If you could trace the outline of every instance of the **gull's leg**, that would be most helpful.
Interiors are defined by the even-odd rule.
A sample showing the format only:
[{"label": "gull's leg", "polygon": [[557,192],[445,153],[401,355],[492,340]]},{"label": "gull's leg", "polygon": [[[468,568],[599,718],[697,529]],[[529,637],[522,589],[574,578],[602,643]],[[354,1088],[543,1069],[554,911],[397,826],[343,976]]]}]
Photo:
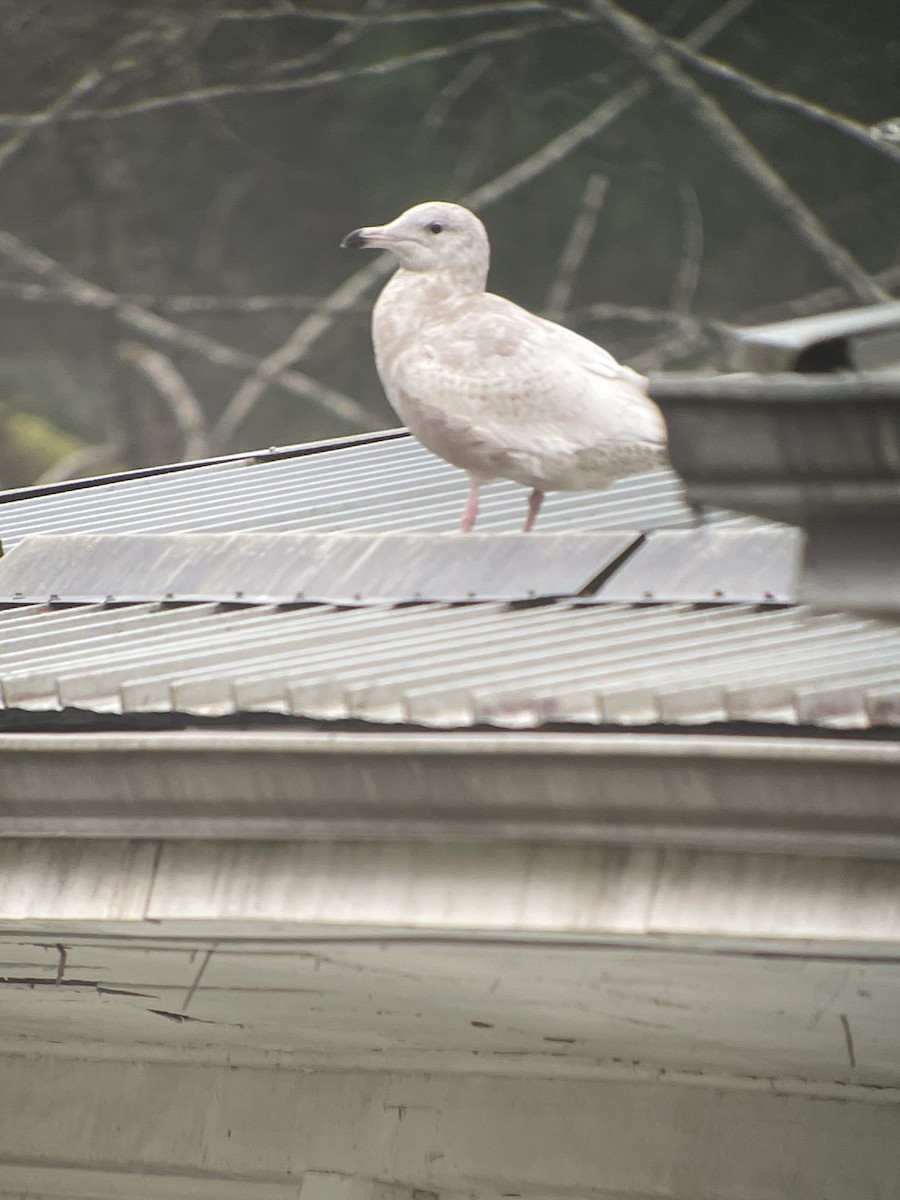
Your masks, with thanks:
[{"label": "gull's leg", "polygon": [[465,533],[472,532],[476,522],[479,510],[479,484],[472,480],[469,494],[463,514],[461,526],[461,531]]},{"label": "gull's leg", "polygon": [[544,492],[536,488],[531,491],[528,501],[528,513],[523,531],[528,533],[533,529],[544,499]]}]

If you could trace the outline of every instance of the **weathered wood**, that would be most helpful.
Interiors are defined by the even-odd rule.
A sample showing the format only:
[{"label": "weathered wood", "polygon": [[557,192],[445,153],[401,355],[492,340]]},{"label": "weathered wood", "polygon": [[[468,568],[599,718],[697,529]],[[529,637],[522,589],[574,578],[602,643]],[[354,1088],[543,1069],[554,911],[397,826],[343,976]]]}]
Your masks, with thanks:
[{"label": "weathered wood", "polygon": [[[9,1059],[0,1064],[0,1188],[33,1196],[177,1198],[237,1197],[231,1182],[239,1181],[248,1200],[273,1200],[307,1194],[306,1172],[337,1173],[342,1192],[378,1182],[445,1195],[593,1198],[601,1200],[876,1200],[891,1195],[900,1172],[900,1107],[818,1101],[766,1093],[634,1084],[377,1073],[327,1073]],[[77,1178],[87,1168],[91,1187],[104,1170],[133,1173],[131,1190],[92,1190]],[[37,1162],[58,1171],[55,1192],[28,1182],[27,1171]]]},{"label": "weathered wood", "polygon": [[131,862],[129,843],[11,843],[0,872],[20,918],[0,921],[0,1050],[62,1056],[318,1068],[444,1070],[632,1080],[675,1074],[718,1086],[745,1088],[757,1079],[788,1093],[885,1099],[885,1087],[900,1101],[900,900],[900,864],[571,847],[379,845],[174,844],[161,847],[151,881],[122,876],[123,905],[101,885],[111,864]]}]

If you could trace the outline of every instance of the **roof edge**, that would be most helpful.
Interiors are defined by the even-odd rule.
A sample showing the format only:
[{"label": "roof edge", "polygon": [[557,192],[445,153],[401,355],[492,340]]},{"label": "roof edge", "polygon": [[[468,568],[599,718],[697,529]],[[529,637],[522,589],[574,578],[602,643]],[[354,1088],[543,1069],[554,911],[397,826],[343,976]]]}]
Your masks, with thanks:
[{"label": "roof edge", "polygon": [[232,754],[269,753],[388,756],[413,752],[424,755],[459,756],[537,755],[555,758],[597,758],[603,760],[624,755],[656,759],[706,758],[731,760],[812,761],[823,763],[900,764],[900,743],[832,738],[777,737],[694,734],[547,732],[529,731],[355,732],[308,730],[240,730],[192,729],[156,731],[41,733],[0,733],[0,759],[9,752],[76,753],[153,751],[158,753],[207,752]]},{"label": "roof edge", "polygon": [[247,451],[175,463],[139,468],[47,484],[37,484],[0,492],[0,504],[44,496],[60,494],[120,482],[177,473],[199,468],[230,463],[246,463],[253,464],[305,456],[345,447],[368,444],[411,437],[405,427],[395,428],[321,440],[289,446]]},{"label": "roof edge", "polygon": [[900,857],[900,807],[896,802],[900,744],[888,743],[697,735],[518,733],[351,733],[195,730],[153,733],[0,734],[0,837],[134,838],[369,841],[454,840],[567,841],[749,852]]}]

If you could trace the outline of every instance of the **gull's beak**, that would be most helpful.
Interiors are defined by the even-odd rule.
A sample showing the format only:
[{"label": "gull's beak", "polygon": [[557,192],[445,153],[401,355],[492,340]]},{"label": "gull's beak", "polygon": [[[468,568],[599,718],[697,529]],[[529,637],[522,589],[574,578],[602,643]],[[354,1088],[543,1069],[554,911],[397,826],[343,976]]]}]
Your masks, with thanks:
[{"label": "gull's beak", "polygon": [[389,232],[387,227],[364,227],[348,233],[342,240],[340,244],[341,248],[390,248],[402,239]]},{"label": "gull's beak", "polygon": [[340,241],[340,248],[361,248],[367,246],[366,231],[362,229],[358,229],[349,233]]}]

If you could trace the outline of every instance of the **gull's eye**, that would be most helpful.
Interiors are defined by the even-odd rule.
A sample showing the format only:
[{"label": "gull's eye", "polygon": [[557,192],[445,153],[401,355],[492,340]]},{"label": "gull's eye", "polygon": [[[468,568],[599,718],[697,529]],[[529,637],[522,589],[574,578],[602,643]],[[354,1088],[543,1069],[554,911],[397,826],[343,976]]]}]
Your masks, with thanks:
[{"label": "gull's eye", "polygon": [[435,221],[430,223],[425,227],[433,234],[438,234],[443,231],[444,227],[441,223]]}]

